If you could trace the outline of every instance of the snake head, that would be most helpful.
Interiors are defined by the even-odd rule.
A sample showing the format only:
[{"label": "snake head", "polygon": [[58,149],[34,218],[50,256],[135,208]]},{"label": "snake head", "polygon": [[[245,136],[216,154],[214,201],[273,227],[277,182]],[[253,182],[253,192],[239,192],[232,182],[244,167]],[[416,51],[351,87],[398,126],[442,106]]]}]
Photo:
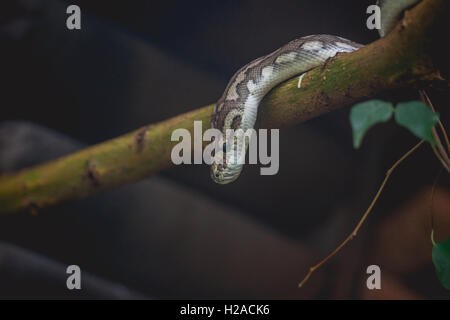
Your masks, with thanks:
[{"label": "snake head", "polygon": [[236,161],[237,150],[237,146],[235,146],[235,143],[229,145],[228,143],[221,138],[218,142],[218,146],[219,146],[216,150],[213,163],[211,165],[211,177],[213,181],[219,184],[227,184],[232,182],[236,180],[239,176],[241,172],[243,167],[243,163]]},{"label": "snake head", "polygon": [[239,176],[242,169],[243,165],[239,165],[235,166],[231,169],[228,167],[224,167],[224,165],[222,164],[217,164],[213,163],[211,166],[211,177],[213,181],[219,184],[227,184],[232,182],[236,180]]}]

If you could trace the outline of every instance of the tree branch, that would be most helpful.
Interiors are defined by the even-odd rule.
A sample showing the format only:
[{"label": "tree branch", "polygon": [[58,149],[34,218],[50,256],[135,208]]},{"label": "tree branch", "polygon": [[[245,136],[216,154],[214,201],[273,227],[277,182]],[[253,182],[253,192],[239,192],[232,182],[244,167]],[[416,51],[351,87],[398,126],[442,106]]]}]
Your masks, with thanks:
[{"label": "tree branch", "polygon": [[[405,13],[405,17],[389,35],[355,52],[339,54],[324,65],[310,71],[302,78],[301,89],[297,88],[298,78],[292,79],[280,85],[269,93],[262,103],[258,120],[258,127],[277,128],[294,125],[327,112],[384,92],[402,88],[420,88],[437,85],[448,89],[449,83],[440,76],[431,59],[430,45],[436,22],[444,16],[445,0],[424,0],[411,10]],[[213,104],[143,128],[50,162],[0,177],[0,213],[8,213],[26,209],[33,211],[71,199],[83,197],[121,185],[142,179],[173,165],[171,161],[171,149],[177,142],[170,142],[171,132],[178,128],[186,128],[193,134],[193,120],[202,120],[204,130],[209,126]]]}]

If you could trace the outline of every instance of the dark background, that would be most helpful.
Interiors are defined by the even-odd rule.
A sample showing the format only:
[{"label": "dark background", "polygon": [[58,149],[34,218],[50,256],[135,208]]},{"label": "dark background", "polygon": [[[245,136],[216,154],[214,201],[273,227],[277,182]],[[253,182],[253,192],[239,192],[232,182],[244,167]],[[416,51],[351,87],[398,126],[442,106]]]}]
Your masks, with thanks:
[{"label": "dark background", "polygon": [[[238,181],[228,186],[215,185],[210,179],[208,167],[203,165],[175,167],[144,181],[89,198],[43,210],[35,217],[26,212],[0,218],[0,297],[57,298],[290,298],[450,298],[433,273],[429,240],[429,190],[440,167],[429,147],[423,147],[397,170],[359,237],[326,267],[315,275],[303,290],[296,289],[296,285],[310,267],[343,240],[366,208],[389,167],[418,140],[410,134],[390,123],[371,129],[360,150],[353,150],[347,107],[300,125],[280,131],[280,173],[275,176],[260,176],[258,166],[247,166]],[[252,59],[266,54],[297,37],[321,33],[334,34],[365,44],[379,39],[377,32],[366,28],[366,8],[374,1],[195,1],[71,1],[82,8],[82,30],[70,31],[65,27],[67,3],[63,1],[23,0],[4,3],[0,14],[1,71],[0,171],[8,172],[50,159],[216,101],[234,72]],[[436,196],[437,235],[442,239],[449,235],[449,178],[443,173]],[[65,266],[76,263],[88,275],[82,292],[71,292],[65,289]],[[365,269],[371,264],[381,265],[383,290],[375,293],[365,289]],[[430,95],[446,124],[448,94],[430,91]],[[417,99],[417,93],[413,90],[380,97],[392,101]]]}]

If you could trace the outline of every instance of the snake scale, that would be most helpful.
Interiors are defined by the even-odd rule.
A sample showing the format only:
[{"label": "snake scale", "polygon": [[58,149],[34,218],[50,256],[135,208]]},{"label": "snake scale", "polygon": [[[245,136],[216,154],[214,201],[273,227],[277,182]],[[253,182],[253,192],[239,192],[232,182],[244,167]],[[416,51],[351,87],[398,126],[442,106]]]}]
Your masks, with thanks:
[{"label": "snake scale", "polygon": [[[227,142],[226,129],[241,130],[245,131],[254,127],[257,116],[258,105],[269,91],[278,84],[296,75],[300,75],[324,63],[330,58],[341,52],[352,52],[364,46],[350,40],[332,35],[310,35],[292,41],[273,52],[265,56],[256,59],[239,69],[230,80],[222,96],[215,105],[211,120],[211,127],[218,129],[223,133],[220,140],[216,142],[220,147],[214,158],[222,161],[214,161],[211,166],[211,176],[214,181],[220,184],[230,183],[238,178],[244,165],[235,161],[236,153],[245,153],[248,146],[248,141],[238,142],[238,139],[232,138]],[[382,37],[394,28],[404,10],[420,0],[379,0],[381,27],[379,32]]]}]

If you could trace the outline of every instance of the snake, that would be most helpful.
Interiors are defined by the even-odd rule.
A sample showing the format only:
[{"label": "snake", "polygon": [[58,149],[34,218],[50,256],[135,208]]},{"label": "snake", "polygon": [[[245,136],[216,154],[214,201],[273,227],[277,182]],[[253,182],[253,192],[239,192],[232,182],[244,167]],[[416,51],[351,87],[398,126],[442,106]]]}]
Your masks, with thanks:
[{"label": "snake", "polygon": [[[248,139],[236,139],[236,137],[227,137],[227,130],[231,129],[235,131],[240,129],[244,132],[254,127],[257,116],[259,104],[267,93],[278,84],[300,74],[299,84],[303,75],[312,69],[322,65],[330,58],[334,57],[338,53],[352,52],[360,49],[363,45],[341,37],[333,35],[320,34],[306,36],[293,40],[271,53],[256,59],[239,69],[231,78],[223,94],[214,107],[211,118],[211,128],[218,129],[222,135],[215,142],[218,146],[214,156],[214,160],[211,165],[210,174],[214,182],[221,184],[227,184],[236,180],[239,176],[243,168],[244,163],[236,161],[236,158],[243,159],[249,143]],[[378,0],[377,4],[380,11],[380,17],[381,27],[378,31],[381,37],[387,35],[395,26],[401,18],[402,12],[421,0]]]}]

